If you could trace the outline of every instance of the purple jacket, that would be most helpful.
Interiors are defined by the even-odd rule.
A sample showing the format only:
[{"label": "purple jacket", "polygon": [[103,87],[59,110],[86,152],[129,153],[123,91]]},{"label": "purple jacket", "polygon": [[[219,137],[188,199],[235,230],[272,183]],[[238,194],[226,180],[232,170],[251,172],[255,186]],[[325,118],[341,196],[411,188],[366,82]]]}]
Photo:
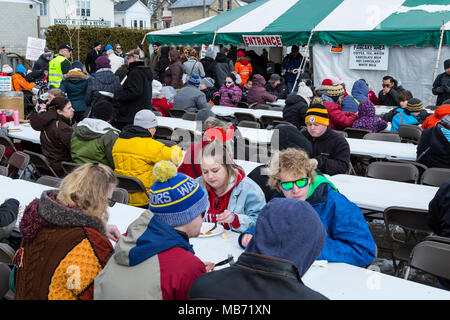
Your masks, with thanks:
[{"label": "purple jacket", "polygon": [[364,100],[364,101],[360,103],[358,111],[358,119],[354,121],[352,127],[354,128],[365,129],[370,130],[373,134],[383,130],[387,128],[387,123],[379,117],[375,117],[375,107],[372,102],[368,100]]},{"label": "purple jacket", "polygon": [[263,76],[259,75],[260,74],[255,74],[253,77],[252,87],[250,89],[249,88],[247,101],[249,105],[255,103],[261,104],[265,104],[268,100],[268,102],[273,102],[277,100],[277,96],[271,94],[266,91],[265,87],[266,81]]},{"label": "purple jacket", "polygon": [[237,107],[237,104],[241,101],[242,95],[242,90],[237,85],[233,84],[228,88],[224,83],[224,86],[223,84],[218,92],[214,93],[214,97],[220,96],[220,105],[222,106]]}]

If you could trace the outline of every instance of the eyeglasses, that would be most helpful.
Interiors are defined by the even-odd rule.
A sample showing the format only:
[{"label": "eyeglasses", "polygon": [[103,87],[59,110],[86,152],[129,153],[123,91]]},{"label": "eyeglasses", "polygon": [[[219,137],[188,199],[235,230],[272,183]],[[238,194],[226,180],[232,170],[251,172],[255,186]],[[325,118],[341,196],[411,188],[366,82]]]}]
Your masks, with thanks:
[{"label": "eyeglasses", "polygon": [[109,198],[108,199],[108,205],[109,207],[113,207],[116,203],[116,201]]},{"label": "eyeglasses", "polygon": [[386,87],[390,87],[390,84],[384,84],[382,85],[384,89],[385,86]]},{"label": "eyeglasses", "polygon": [[232,84],[234,82],[230,81],[226,81],[225,83],[228,84]]},{"label": "eyeglasses", "polygon": [[303,188],[307,186],[309,179],[308,177],[304,178],[303,178],[293,181],[280,182],[280,184],[283,189],[283,190],[288,191],[292,190],[294,186],[294,182],[296,184],[298,188]]},{"label": "eyeglasses", "polygon": [[120,47],[116,47],[116,49],[123,49]]},{"label": "eyeglasses", "polygon": [[206,211],[203,211],[201,214],[201,218],[203,219],[206,213]]}]

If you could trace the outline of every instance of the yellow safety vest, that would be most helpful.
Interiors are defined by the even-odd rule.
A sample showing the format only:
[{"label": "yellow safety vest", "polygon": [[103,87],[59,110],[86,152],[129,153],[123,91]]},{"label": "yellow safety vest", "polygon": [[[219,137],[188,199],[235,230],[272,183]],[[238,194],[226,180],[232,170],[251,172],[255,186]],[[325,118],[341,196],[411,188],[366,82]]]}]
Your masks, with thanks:
[{"label": "yellow safety vest", "polygon": [[61,55],[59,55],[52,59],[49,63],[49,73],[48,82],[49,86],[53,86],[55,88],[59,88],[63,77],[63,73],[62,70],[61,65],[64,60],[68,59]]}]

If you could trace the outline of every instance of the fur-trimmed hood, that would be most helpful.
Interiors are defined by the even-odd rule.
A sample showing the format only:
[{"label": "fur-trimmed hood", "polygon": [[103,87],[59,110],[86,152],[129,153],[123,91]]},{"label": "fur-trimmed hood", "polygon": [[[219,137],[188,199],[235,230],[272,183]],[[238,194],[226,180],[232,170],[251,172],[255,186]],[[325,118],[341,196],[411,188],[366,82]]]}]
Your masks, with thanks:
[{"label": "fur-trimmed hood", "polygon": [[106,232],[105,227],[100,220],[85,213],[79,209],[72,207],[68,207],[57,200],[58,190],[46,190],[41,195],[40,199],[37,198],[30,203],[25,210],[22,221],[19,223],[20,230],[25,240],[32,241],[34,238],[43,227],[50,226],[55,226],[67,228],[80,227],[88,227],[96,230],[103,234]]},{"label": "fur-trimmed hood", "polygon": [[67,73],[63,75],[63,80],[69,81],[74,80],[86,80],[90,77],[84,73],[80,71],[76,71],[72,70]]}]

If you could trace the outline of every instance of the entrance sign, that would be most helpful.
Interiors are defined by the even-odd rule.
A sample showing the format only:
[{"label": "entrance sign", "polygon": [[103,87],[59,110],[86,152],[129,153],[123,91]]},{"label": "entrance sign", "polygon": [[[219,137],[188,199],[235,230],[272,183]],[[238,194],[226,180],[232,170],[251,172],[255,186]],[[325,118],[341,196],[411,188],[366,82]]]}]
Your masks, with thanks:
[{"label": "entrance sign", "polygon": [[280,35],[242,35],[244,43],[247,47],[281,47],[283,46]]}]

